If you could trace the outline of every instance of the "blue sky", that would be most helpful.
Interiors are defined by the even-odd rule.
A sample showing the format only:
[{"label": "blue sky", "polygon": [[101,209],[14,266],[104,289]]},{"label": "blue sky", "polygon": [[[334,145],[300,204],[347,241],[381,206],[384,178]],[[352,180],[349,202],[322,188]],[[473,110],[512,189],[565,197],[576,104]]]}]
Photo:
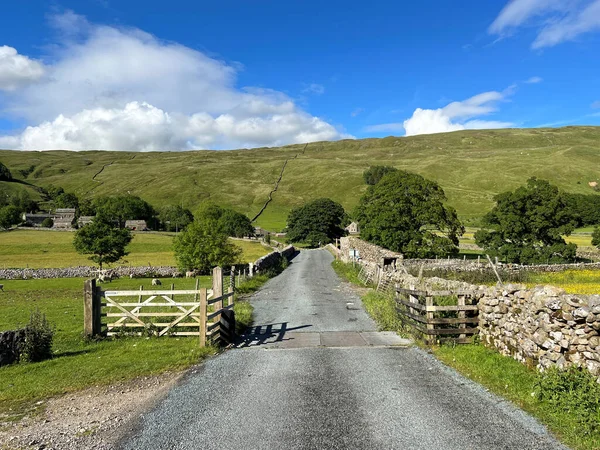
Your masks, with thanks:
[{"label": "blue sky", "polygon": [[385,2],[328,1],[324,2],[226,1],[215,2],[114,0],[62,1],[29,0],[4,4],[0,25],[0,148],[47,149],[180,150],[194,148],[229,148],[267,146],[319,140],[409,135],[475,128],[559,126],[575,124],[600,125],[600,0],[524,0]]}]

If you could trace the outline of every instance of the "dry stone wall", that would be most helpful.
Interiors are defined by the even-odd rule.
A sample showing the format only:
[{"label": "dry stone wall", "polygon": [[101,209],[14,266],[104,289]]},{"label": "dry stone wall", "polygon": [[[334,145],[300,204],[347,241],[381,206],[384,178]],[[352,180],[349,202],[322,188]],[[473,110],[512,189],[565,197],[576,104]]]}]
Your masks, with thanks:
[{"label": "dry stone wall", "polygon": [[253,269],[255,273],[262,273],[280,264],[281,260],[284,258],[289,261],[294,255],[296,251],[294,247],[290,245],[282,250],[280,251],[276,250],[258,259],[253,265]]},{"label": "dry stone wall", "polygon": [[[415,288],[421,290],[430,290],[472,291],[474,297],[478,299],[479,313],[479,336],[483,344],[496,349],[505,356],[510,356],[523,363],[543,370],[552,366],[565,367],[576,365],[585,367],[593,374],[600,377],[600,295],[571,295],[558,288],[551,286],[538,286],[534,288],[514,284],[490,286],[477,286],[462,282],[437,278],[418,278],[410,275],[401,270],[379,271],[379,275],[387,277],[403,288]],[[350,238],[354,247],[362,250],[366,256],[360,263],[374,267],[381,254],[381,249],[365,242],[357,243],[358,239]],[[341,255],[348,255],[347,244],[342,247]]]}]

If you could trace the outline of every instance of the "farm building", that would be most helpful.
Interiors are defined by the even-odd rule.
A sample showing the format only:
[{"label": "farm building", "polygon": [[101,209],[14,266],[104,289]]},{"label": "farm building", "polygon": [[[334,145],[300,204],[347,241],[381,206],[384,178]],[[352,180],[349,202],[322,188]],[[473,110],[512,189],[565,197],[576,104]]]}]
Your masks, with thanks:
[{"label": "farm building", "polygon": [[42,222],[46,219],[50,219],[54,220],[54,214],[47,213],[29,214],[24,213],[22,217],[23,222],[24,222],[29,226],[38,227],[42,227]]},{"label": "farm building", "polygon": [[147,231],[148,229],[147,224],[145,220],[127,220],[125,223],[125,228],[127,228],[133,231]]},{"label": "farm building", "polygon": [[353,222],[344,229],[350,234],[357,234],[361,231],[359,231],[359,226],[357,222]]},{"label": "farm building", "polygon": [[95,216],[80,216],[77,222],[80,227],[81,227],[88,224],[92,222]]},{"label": "farm building", "polygon": [[71,228],[75,217],[76,210],[73,208],[60,208],[55,211],[53,220],[54,222],[54,228]]}]

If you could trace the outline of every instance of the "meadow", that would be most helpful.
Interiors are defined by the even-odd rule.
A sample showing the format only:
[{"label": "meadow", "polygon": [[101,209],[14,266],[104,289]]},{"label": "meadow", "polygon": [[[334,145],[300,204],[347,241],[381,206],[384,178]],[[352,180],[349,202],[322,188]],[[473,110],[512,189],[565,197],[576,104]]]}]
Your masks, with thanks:
[{"label": "meadow", "polygon": [[532,287],[536,285],[552,285],[563,289],[570,294],[600,294],[600,270],[568,270],[560,272],[536,273],[532,273],[528,275],[527,287]]},{"label": "meadow", "polygon": [[[59,186],[83,198],[103,195],[136,194],[157,208],[170,204],[182,204],[193,211],[203,201],[209,199],[223,206],[232,207],[252,218],[264,205],[285,161],[289,160],[278,189],[267,209],[255,223],[271,231],[279,231],[284,227],[289,210],[315,198],[328,197],[339,202],[351,213],[366,188],[361,173],[371,165],[388,165],[415,172],[438,182],[447,194],[449,204],[457,209],[460,217],[467,225],[477,226],[480,218],[492,207],[494,195],[521,186],[532,176],[547,179],[567,192],[593,193],[587,182],[597,181],[597,144],[600,140],[600,127],[567,127],[558,129],[530,129],[474,130],[442,134],[311,143],[292,145],[283,147],[225,151],[155,152],[144,153],[91,151],[77,152],[56,151],[40,152],[0,151],[0,159],[20,182],[14,183],[0,182],[0,187],[27,189],[34,196],[40,197],[35,187]],[[34,165],[34,171],[25,178],[18,172]]]},{"label": "meadow", "polygon": [[[7,232],[0,232],[0,268],[54,268],[95,265],[86,256],[78,254],[72,246],[73,232],[67,232],[36,230],[24,230],[20,229]],[[153,266],[177,266],[171,242],[176,233],[148,232],[134,232],[132,241],[127,248],[129,254],[118,265],[144,266],[149,264]],[[243,252],[242,256],[243,262],[252,262],[273,250],[257,242],[234,240],[233,243],[241,248]]]}]

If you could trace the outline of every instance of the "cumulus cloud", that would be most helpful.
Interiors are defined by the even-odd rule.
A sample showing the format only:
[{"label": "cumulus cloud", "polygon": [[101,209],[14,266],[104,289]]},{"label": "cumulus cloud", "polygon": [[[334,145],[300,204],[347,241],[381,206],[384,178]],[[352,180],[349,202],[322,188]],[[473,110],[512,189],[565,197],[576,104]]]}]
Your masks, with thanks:
[{"label": "cumulus cloud", "polygon": [[240,146],[259,145],[281,145],[285,143],[297,143],[330,139],[339,135],[333,127],[322,120],[294,110],[262,117],[252,117],[240,118],[230,114],[224,114],[216,117],[204,112],[194,114],[190,116],[176,113],[170,114],[148,103],[131,102],[120,109],[96,108],[82,111],[72,116],[59,115],[55,120],[28,127],[18,136],[0,138],[0,145],[11,148],[36,150],[53,149],[79,150],[112,149],[146,151],[200,148],[232,142]]},{"label": "cumulus cloud", "polygon": [[50,59],[56,62],[45,67],[46,75],[35,83],[10,92],[2,106],[5,112],[32,124],[19,135],[0,137],[0,146],[21,149],[84,149],[143,150],[203,148],[229,148],[273,145],[348,137],[326,122],[305,112],[290,98],[281,92],[260,88],[240,88],[236,86],[238,65],[229,64],[177,43],[163,41],[138,29],[128,29],[90,24],[83,17],[68,12],[51,20],[54,28],[68,30],[71,25],[78,31],[76,37],[61,33]]},{"label": "cumulus cloud", "polygon": [[503,92],[491,91],[479,94],[460,102],[453,102],[442,108],[435,109],[427,109],[417,108],[409,119],[405,120],[403,124],[407,136],[448,132],[469,129],[480,129],[503,128],[513,126],[511,122],[493,121],[477,119],[475,117],[486,115],[496,111],[498,102],[505,99],[512,91],[512,87]]},{"label": "cumulus cloud", "polygon": [[533,23],[538,29],[537,37],[532,44],[532,48],[536,49],[554,46],[562,42],[573,40],[583,34],[600,30],[600,0],[511,0],[503,9],[488,29],[489,33],[501,36],[507,35],[513,32],[518,28]]},{"label": "cumulus cloud", "polygon": [[43,64],[27,57],[19,54],[15,48],[4,45],[0,47],[0,90],[9,91],[13,91],[28,84],[32,83],[38,80],[43,76],[45,72]]}]

